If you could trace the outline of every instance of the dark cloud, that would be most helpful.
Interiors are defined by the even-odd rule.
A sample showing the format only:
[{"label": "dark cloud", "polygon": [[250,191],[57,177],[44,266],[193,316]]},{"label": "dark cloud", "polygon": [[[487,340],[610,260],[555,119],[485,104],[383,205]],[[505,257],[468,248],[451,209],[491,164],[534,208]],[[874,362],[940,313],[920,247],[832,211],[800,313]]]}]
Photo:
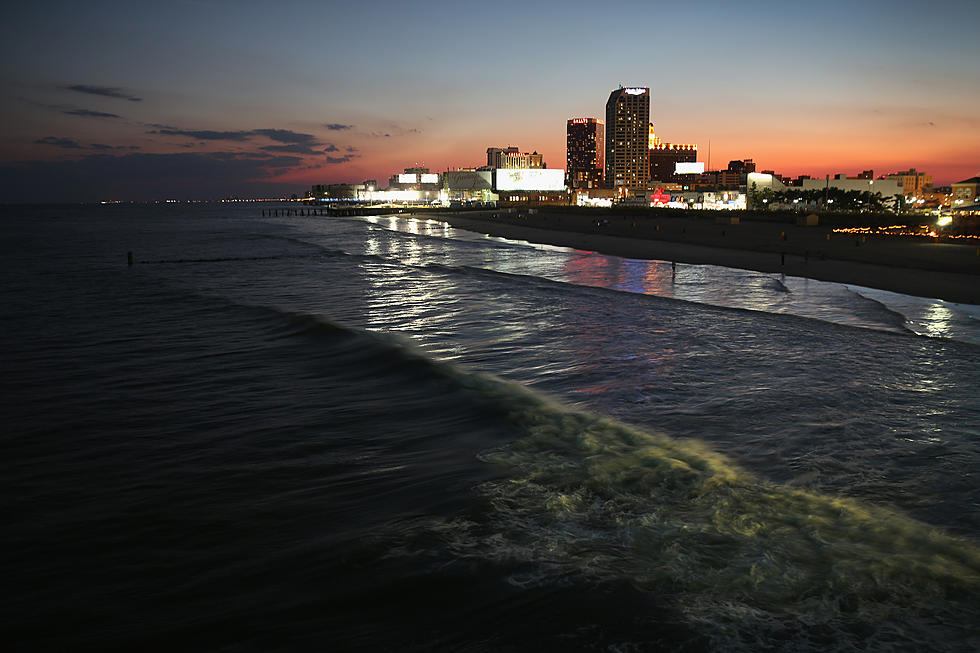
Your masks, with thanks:
[{"label": "dark cloud", "polygon": [[346,152],[356,152],[359,150],[355,147],[351,146],[344,147]]},{"label": "dark cloud", "polygon": [[122,118],[119,115],[110,113],[83,109],[64,110],[63,113],[69,115],[104,118]]},{"label": "dark cloud", "polygon": [[323,152],[318,148],[322,145],[314,135],[285,129],[261,129],[232,131],[190,130],[167,127],[161,127],[148,133],[155,134],[186,137],[206,141],[218,141],[222,140],[240,142],[247,141],[257,136],[265,137],[277,144],[260,147],[262,151],[289,154],[319,155]]},{"label": "dark cloud", "polygon": [[327,129],[333,131],[341,131],[353,129],[354,125],[343,124],[339,123],[327,123],[323,125]]},{"label": "dark cloud", "polygon": [[104,144],[96,143],[91,143],[88,148],[100,151],[121,150],[137,150],[141,149],[140,146],[112,146]]},{"label": "dark cloud", "polygon": [[317,144],[317,138],[311,134],[294,132],[290,130],[280,129],[256,129],[251,132],[258,135],[265,136],[271,140],[281,143],[292,144]]},{"label": "dark cloud", "polygon": [[80,149],[82,146],[72,139],[66,138],[62,138],[51,136],[47,136],[34,141],[34,143],[39,144],[51,145],[54,146],[67,149]]},{"label": "dark cloud", "polygon": [[64,89],[86,94],[95,95],[112,98],[125,99],[129,101],[136,102],[142,101],[142,98],[136,97],[123,89],[116,87],[95,86],[80,84],[62,87]]},{"label": "dark cloud", "polygon": [[286,144],[282,145],[275,145],[265,146],[261,148],[263,151],[316,155],[321,153],[312,146],[308,144]]},{"label": "dark cloud", "polygon": [[344,163],[348,162],[358,155],[352,154],[346,154],[339,156],[326,156],[326,162],[329,164],[337,164]]},{"label": "dark cloud", "polygon": [[332,144],[325,144],[326,146],[323,150],[323,152],[335,152],[339,151],[339,149],[336,145]]},{"label": "dark cloud", "polygon": [[233,194],[253,196],[302,191],[296,185],[277,181],[276,176],[290,169],[300,169],[305,159],[295,156],[275,156],[250,153],[187,153],[166,154],[132,153],[119,154],[93,153],[72,161],[32,161],[0,166],[0,202],[61,201],[97,201],[107,199],[218,198]]},{"label": "dark cloud", "polygon": [[186,137],[204,141],[218,141],[222,140],[235,141],[244,141],[249,139],[252,132],[246,131],[226,131],[204,130],[183,130],[179,129],[161,128],[147,133],[155,134]]}]

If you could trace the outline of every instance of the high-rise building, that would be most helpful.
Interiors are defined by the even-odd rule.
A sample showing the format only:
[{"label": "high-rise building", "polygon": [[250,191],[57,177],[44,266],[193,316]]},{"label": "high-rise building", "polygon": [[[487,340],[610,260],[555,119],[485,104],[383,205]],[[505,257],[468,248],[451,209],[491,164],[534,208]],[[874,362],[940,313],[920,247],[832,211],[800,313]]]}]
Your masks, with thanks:
[{"label": "high-rise building", "polygon": [[569,187],[585,189],[602,187],[605,164],[604,125],[602,119],[592,118],[575,118],[567,120],[566,139],[567,160],[566,171],[566,182]]},{"label": "high-rise building", "polygon": [[650,93],[648,87],[621,87],[611,93],[606,105],[606,133],[605,184],[610,188],[623,189],[645,187],[649,179],[649,135]]},{"label": "high-rise building", "polygon": [[521,153],[518,147],[509,146],[506,148],[491,147],[487,149],[487,165],[492,168],[519,169],[541,169],[545,167],[542,155],[536,152],[530,153]]}]

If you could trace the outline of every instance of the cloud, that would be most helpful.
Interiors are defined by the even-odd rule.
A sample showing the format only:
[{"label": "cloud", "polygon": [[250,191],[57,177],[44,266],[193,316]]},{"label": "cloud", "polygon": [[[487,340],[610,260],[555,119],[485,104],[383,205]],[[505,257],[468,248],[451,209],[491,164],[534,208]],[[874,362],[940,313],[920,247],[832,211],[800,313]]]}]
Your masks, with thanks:
[{"label": "cloud", "polygon": [[218,141],[222,140],[235,141],[244,141],[249,139],[252,133],[248,131],[226,131],[204,130],[192,130],[170,129],[165,128],[151,131],[147,133],[156,134],[187,137],[203,141]]},{"label": "cloud", "polygon": [[88,148],[99,151],[122,150],[138,150],[142,148],[139,146],[113,146],[104,144],[96,143],[91,143]]},{"label": "cloud", "polygon": [[251,132],[258,135],[265,136],[271,140],[282,143],[295,144],[305,143],[312,144],[318,143],[316,137],[311,134],[295,132],[284,129],[256,129]]},{"label": "cloud", "polygon": [[321,153],[312,146],[308,144],[285,144],[281,145],[272,145],[261,147],[262,151],[316,155]]},{"label": "cloud", "polygon": [[63,114],[89,117],[106,118],[122,118],[119,115],[110,113],[83,109],[64,110]]},{"label": "cloud", "polygon": [[66,138],[62,138],[51,136],[47,136],[34,141],[34,143],[39,144],[51,145],[54,146],[67,149],[80,149],[82,146],[72,139]]},{"label": "cloud", "polygon": [[264,136],[280,144],[265,146],[260,149],[267,151],[276,152],[316,155],[320,153],[316,148],[321,144],[314,135],[282,129],[258,129],[252,130],[254,134]]},{"label": "cloud", "polygon": [[335,152],[339,151],[339,149],[336,145],[332,144],[325,144],[326,146],[323,150],[323,152]]},{"label": "cloud", "polygon": [[348,146],[344,148],[346,152],[357,152],[358,150],[356,147],[352,146]]},{"label": "cloud", "polygon": [[345,163],[350,161],[358,155],[354,154],[346,154],[339,156],[326,156],[326,162],[329,164],[336,164]]},{"label": "cloud", "polygon": [[323,125],[327,129],[333,131],[341,131],[353,129],[354,125],[345,124],[337,123],[327,123]]},{"label": "cloud", "polygon": [[124,99],[134,102],[140,102],[143,98],[136,97],[123,89],[116,87],[97,86],[81,84],[66,86],[61,88],[65,90],[69,90],[81,93],[106,97]]}]

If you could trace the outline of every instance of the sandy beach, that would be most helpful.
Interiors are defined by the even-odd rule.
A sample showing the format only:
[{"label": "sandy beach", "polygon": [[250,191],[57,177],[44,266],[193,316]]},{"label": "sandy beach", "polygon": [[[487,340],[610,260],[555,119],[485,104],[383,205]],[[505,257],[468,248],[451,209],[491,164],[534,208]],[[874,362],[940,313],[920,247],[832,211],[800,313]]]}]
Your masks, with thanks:
[{"label": "sandy beach", "polygon": [[579,214],[542,209],[531,215],[527,211],[441,212],[427,216],[449,222],[454,227],[500,237],[574,248],[630,258],[718,265],[844,283],[960,303],[980,305],[980,256],[976,245],[897,238],[877,238],[835,233],[828,227],[808,227],[782,223],[743,221],[739,224],[721,224],[703,219],[633,216],[607,213]]}]

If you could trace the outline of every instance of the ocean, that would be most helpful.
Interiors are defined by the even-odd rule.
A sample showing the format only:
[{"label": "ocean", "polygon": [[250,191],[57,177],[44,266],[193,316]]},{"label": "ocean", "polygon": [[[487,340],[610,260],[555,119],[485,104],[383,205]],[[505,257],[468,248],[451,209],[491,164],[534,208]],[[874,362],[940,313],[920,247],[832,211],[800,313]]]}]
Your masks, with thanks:
[{"label": "ocean", "polygon": [[980,637],[980,308],[780,275],[616,257],[495,238],[405,216],[263,217],[257,203],[2,207],[2,478],[5,509],[3,640],[9,650],[408,651],[976,651]]}]

